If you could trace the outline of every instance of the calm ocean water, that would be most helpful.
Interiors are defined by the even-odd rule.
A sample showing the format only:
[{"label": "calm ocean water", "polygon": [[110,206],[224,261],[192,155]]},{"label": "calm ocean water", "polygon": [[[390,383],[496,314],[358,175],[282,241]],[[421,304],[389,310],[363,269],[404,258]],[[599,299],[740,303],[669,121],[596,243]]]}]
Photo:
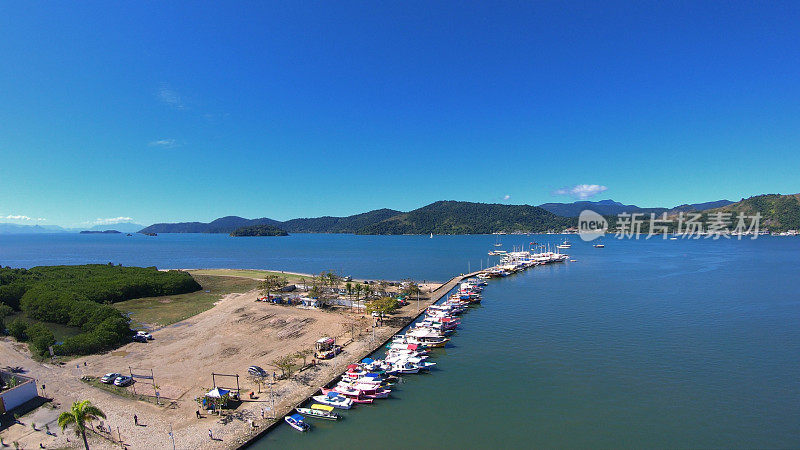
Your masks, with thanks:
[{"label": "calm ocean water", "polygon": [[[303,435],[283,425],[263,439],[255,448],[317,446],[331,449],[371,445],[392,448],[417,446],[514,447],[800,447],[800,265],[800,239],[764,237],[754,241],[619,241],[607,238],[604,250],[574,239],[570,254],[577,262],[537,268],[488,284],[482,305],[465,314],[450,346],[431,357],[439,364],[430,374],[406,377],[390,399],[344,412],[345,420],[335,423],[311,420],[316,429]],[[265,268],[312,272],[331,269],[360,277],[398,279],[407,277],[441,280],[484,264],[494,236],[388,236],[296,235],[285,238],[234,238],[210,235],[111,236],[89,235],[35,235],[31,236],[0,236],[0,264],[14,266],[110,262],[166,268],[195,267]],[[561,236],[505,236],[504,249],[530,241],[555,243]]]}]

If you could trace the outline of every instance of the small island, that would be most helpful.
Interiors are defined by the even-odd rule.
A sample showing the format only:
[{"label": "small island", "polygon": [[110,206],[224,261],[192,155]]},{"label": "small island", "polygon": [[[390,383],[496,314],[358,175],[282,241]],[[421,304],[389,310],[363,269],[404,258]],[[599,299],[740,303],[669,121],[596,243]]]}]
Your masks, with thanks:
[{"label": "small island", "polygon": [[238,228],[231,232],[230,236],[238,237],[247,236],[288,236],[288,234],[285,230],[269,225],[255,225],[253,226],[247,226]]},{"label": "small island", "polygon": [[121,232],[116,230],[105,230],[101,231],[91,230],[84,230],[79,233],[80,234],[121,234]]}]

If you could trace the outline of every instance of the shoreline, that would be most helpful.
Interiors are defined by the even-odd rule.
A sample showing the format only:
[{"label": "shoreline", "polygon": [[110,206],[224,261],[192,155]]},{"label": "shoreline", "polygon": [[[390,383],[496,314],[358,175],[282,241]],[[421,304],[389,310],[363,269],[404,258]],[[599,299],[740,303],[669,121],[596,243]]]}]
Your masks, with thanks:
[{"label": "shoreline", "polygon": [[338,371],[334,370],[335,374],[323,384],[311,387],[311,392],[300,400],[282,408],[277,412],[275,419],[265,419],[265,428],[258,431],[250,436],[236,448],[249,448],[283,422],[283,417],[291,413],[297,407],[305,403],[323,387],[327,387],[337,382],[348,365],[361,360],[380,349],[387,343],[392,340],[393,336],[423,315],[427,307],[439,301],[445,296],[463,280],[477,275],[481,271],[476,271],[471,273],[458,275],[443,283],[426,298],[424,302],[420,302],[420,309],[409,317],[405,317],[399,324],[394,324],[387,330],[381,330],[381,337],[372,344],[354,356],[355,358],[346,359],[342,358],[334,368],[338,368]]},{"label": "shoreline", "polygon": [[[359,361],[380,348],[395,334],[422,314],[427,306],[439,300],[469,274],[456,276],[444,284],[426,282],[418,305],[414,299],[373,331],[364,313],[343,307],[330,310],[309,310],[257,302],[258,290],[222,295],[213,307],[186,319],[153,331],[155,340],[148,344],[130,343],[112,351],[74,358],[64,364],[58,365],[33,360],[24,346],[7,339],[0,340],[0,360],[26,369],[27,374],[37,379],[37,385],[47,385],[47,395],[59,409],[41,408],[26,416],[23,420],[54,429],[57,412],[74,401],[89,399],[107,414],[106,428],[103,433],[94,432],[90,443],[93,448],[118,448],[121,444],[135,448],[159,447],[169,444],[163,440],[172,431],[179,446],[198,448],[235,448],[250,445],[283,421],[283,416],[340,376],[352,361]],[[257,387],[247,380],[247,367],[255,363],[271,369],[270,361],[309,347],[320,337],[333,336],[343,348],[342,354],[333,359],[319,362],[316,366],[306,366],[294,376],[275,384],[276,399],[273,419],[260,419],[259,410],[269,406],[269,391],[262,388],[255,399],[246,396]],[[154,368],[163,406],[111,392],[81,381],[84,376],[98,377],[105,373],[116,372],[127,373],[129,368]],[[201,418],[195,419],[195,398],[210,387],[212,372],[241,375],[243,403],[219,416],[203,413]],[[14,425],[3,433],[7,442],[18,438],[26,448],[41,442],[48,447],[70,446],[69,435],[44,436],[21,425]],[[135,386],[135,391],[152,397],[153,391],[148,381],[144,380]],[[136,427],[132,422],[133,413],[146,423],[147,428]],[[213,429],[215,440],[209,440],[206,431]],[[210,341],[207,330],[217,330]],[[282,271],[295,276],[300,274]]]},{"label": "shoreline", "polygon": [[[280,270],[266,269],[244,268],[181,268],[179,269],[158,269],[162,271],[175,270],[185,271],[192,273],[206,271],[235,272],[239,271],[260,272],[266,274],[279,274],[297,277],[315,277],[319,274],[313,274]],[[386,281],[396,283],[402,282],[404,280],[385,280],[377,278],[370,279],[364,278],[358,278],[352,277],[351,281],[355,283],[358,282],[363,283],[367,281],[377,282],[378,281]],[[260,280],[263,278],[242,275],[218,273],[219,274],[207,274],[214,276],[225,276],[256,279]],[[421,284],[431,285],[432,284],[440,285],[445,283],[435,280],[422,280]],[[198,274],[203,276],[203,273]]]}]

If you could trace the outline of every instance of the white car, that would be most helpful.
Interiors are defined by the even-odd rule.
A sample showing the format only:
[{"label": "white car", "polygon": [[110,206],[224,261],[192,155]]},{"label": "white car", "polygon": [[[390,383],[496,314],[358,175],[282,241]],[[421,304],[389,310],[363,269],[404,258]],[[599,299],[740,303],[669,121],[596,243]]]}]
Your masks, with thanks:
[{"label": "white car", "polygon": [[115,380],[117,378],[121,376],[121,374],[117,373],[106,373],[100,380],[101,382],[107,384],[112,384]]},{"label": "white car", "polygon": [[141,331],[137,331],[137,335],[140,336],[144,337],[148,340],[152,340],[154,339],[152,335],[148,332],[143,330],[139,330]]},{"label": "white car", "polygon": [[114,380],[113,384],[117,386],[126,386],[132,383],[133,381],[131,377],[127,376],[121,375]]}]

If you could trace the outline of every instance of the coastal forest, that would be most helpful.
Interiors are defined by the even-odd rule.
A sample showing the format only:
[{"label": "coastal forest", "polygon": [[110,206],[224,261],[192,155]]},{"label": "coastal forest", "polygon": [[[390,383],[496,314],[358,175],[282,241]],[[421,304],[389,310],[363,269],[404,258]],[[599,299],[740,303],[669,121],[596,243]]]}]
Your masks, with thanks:
[{"label": "coastal forest", "polygon": [[[192,292],[202,289],[190,274],[180,271],[160,271],[153,267],[126,267],[110,264],[105,265],[43,266],[26,269],[5,267],[0,269],[0,330],[6,330],[19,341],[27,341],[32,352],[44,356],[51,344],[56,355],[82,355],[110,349],[131,341],[130,319],[110,304],[130,299]],[[47,323],[61,324],[80,329],[80,333],[57,343]],[[4,324],[4,319],[15,312],[23,312],[32,323],[16,319]]]},{"label": "coastal forest", "polygon": [[252,226],[247,226],[238,228],[231,232],[229,236],[240,237],[272,236],[289,236],[286,231],[276,227],[268,225],[254,225]]}]

